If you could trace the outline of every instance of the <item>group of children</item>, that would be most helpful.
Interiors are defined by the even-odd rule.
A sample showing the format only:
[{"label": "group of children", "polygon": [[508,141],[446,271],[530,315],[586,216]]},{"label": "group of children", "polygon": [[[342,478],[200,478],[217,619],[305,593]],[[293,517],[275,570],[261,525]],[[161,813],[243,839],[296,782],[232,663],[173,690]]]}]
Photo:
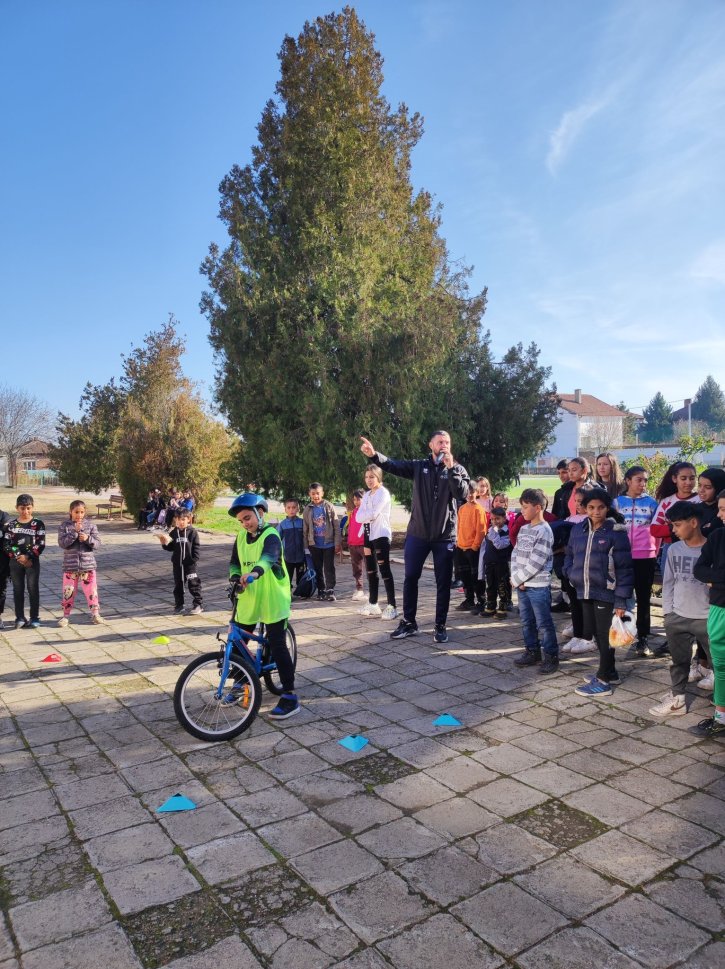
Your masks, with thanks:
[{"label": "group of children", "polygon": [[[355,588],[352,599],[364,603],[357,611],[368,618],[396,619],[398,615],[390,559],[392,532],[390,521],[392,502],[390,494],[383,484],[383,473],[377,465],[371,464],[366,468],[364,479],[367,490],[357,489],[353,492],[350,513],[339,521],[334,506],[324,498],[324,487],[318,482],[313,482],[308,489],[309,500],[300,519],[298,499],[289,498],[284,500],[285,516],[277,528],[282,541],[284,561],[292,585],[294,576],[298,582],[305,570],[308,555],[316,574],[318,601],[335,602],[336,569],[335,557],[341,553],[343,537],[347,539]],[[387,602],[383,610],[378,603],[380,577],[383,581]],[[363,585],[363,570],[367,575],[368,591],[366,595]]]},{"label": "group of children", "polygon": [[[6,512],[0,512],[0,529],[2,533],[2,548],[0,554],[0,628],[5,628],[2,619],[6,598],[7,578],[12,580],[15,617],[14,628],[38,628],[40,624],[40,601],[39,588],[40,558],[46,546],[46,530],[44,522],[35,516],[33,496],[24,493],[18,496],[16,503],[16,518],[11,518]],[[69,518],[61,523],[58,530],[58,544],[63,550],[62,596],[61,600],[63,614],[57,624],[62,627],[68,625],[79,587],[83,590],[94,623],[102,623],[97,590],[95,548],[101,544],[96,524],[86,521],[86,507],[83,501],[76,500],[70,503]],[[30,615],[25,612],[26,591]]]},{"label": "group of children", "polygon": [[[706,736],[725,734],[725,501],[725,470],[710,467],[699,475],[690,462],[676,462],[668,470],[652,498],[647,493],[648,471],[632,465],[623,475],[613,455],[599,455],[595,475],[582,457],[559,463],[560,484],[550,513],[542,490],[527,488],[521,493],[519,515],[509,512],[505,494],[491,495],[488,480],[480,478],[459,511],[456,562],[465,597],[457,609],[504,619],[512,607],[511,589],[516,588],[525,649],[514,661],[518,667],[536,666],[542,675],[557,672],[561,653],[600,652],[597,672],[575,690],[578,695],[594,698],[609,696],[620,681],[610,640],[613,615],[623,618],[636,604],[637,654],[646,657],[670,654],[672,690],[649,712],[658,718],[685,714],[687,682],[714,692],[715,714],[692,729]],[[268,504],[253,492],[237,498],[229,512],[240,520],[246,539],[235,544],[230,569],[232,576],[274,576],[270,594],[259,599],[264,584],[255,587],[261,610],[287,614],[261,621],[282,624],[274,647],[279,654],[285,689],[278,717],[290,716],[298,710],[293,674],[281,653],[293,582],[303,575],[308,555],[317,573],[319,601],[335,601],[336,561],[346,531],[356,589],[352,599],[365,601],[358,612],[365,617],[397,618],[395,591],[390,565],[391,499],[379,467],[371,463],[364,472],[367,489],[354,492],[351,513],[342,526],[320,483],[313,481],[302,517],[296,499],[285,500],[285,518],[276,529],[263,520]],[[39,627],[39,567],[46,540],[45,524],[35,516],[32,495],[19,495],[14,519],[1,511],[0,616],[4,607],[8,576],[13,584],[16,629]],[[67,627],[79,586],[85,594],[93,622],[102,623],[97,587],[95,550],[101,543],[96,525],[86,519],[85,503],[76,499],[58,530],[58,543],[63,550],[62,616],[57,624]],[[201,581],[197,570],[200,542],[189,507],[174,508],[174,526],[157,534],[162,546],[172,555],[175,613],[183,612],[185,586],[192,596],[192,616],[203,612]],[[663,580],[662,597],[666,644],[656,650],[650,647],[650,599],[659,555]],[[565,644],[559,647],[551,612],[569,610],[571,625],[562,632]],[[558,607],[551,602],[552,575],[560,576],[564,598]],[[384,611],[378,604],[380,576],[388,599]],[[367,597],[362,586],[363,568],[369,581]],[[30,616],[24,612],[26,589]]]},{"label": "group of children", "polygon": [[[578,695],[594,698],[610,696],[620,681],[609,637],[614,614],[623,619],[636,603],[637,654],[644,657],[670,655],[672,689],[649,713],[660,718],[686,714],[685,689],[688,681],[715,693],[715,714],[691,729],[704,737],[725,734],[725,528],[725,470],[710,467],[699,474],[690,462],[676,462],[668,470],[652,498],[646,494],[648,475],[643,466],[631,466],[623,476],[613,455],[599,455],[596,478],[583,458],[559,463],[562,486],[555,495],[552,513],[547,512],[547,500],[539,489],[525,489],[521,496],[521,526],[509,528],[512,537],[511,584],[517,591],[525,649],[515,662],[518,667],[537,666],[542,674],[557,672],[560,653],[600,652],[597,673],[576,689]],[[663,578],[662,598],[667,643],[655,651],[650,646],[650,601],[659,553]],[[558,551],[560,560],[558,571],[566,597],[562,608],[571,612],[571,625],[563,632],[569,643],[559,648],[551,613],[551,582]]]},{"label": "group of children", "polygon": [[175,519],[179,510],[187,510],[193,515],[195,503],[191,489],[172,489],[166,498],[159,488],[149,490],[145,506],[138,511],[138,530],[148,530],[157,527],[169,529],[175,524]]}]

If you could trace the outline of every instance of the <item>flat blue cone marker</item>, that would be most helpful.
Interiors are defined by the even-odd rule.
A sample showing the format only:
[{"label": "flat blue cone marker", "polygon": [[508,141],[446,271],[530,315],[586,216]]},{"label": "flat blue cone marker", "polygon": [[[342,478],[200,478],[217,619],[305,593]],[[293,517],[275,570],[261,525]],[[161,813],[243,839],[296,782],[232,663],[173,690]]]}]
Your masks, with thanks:
[{"label": "flat blue cone marker", "polygon": [[350,735],[338,741],[338,743],[347,749],[353,752],[357,752],[364,748],[369,743],[368,739],[358,735]]},{"label": "flat blue cone marker", "polygon": [[462,726],[462,723],[457,719],[451,715],[446,713],[439,716],[437,719],[433,721],[433,725],[438,726]]},{"label": "flat blue cone marker", "polygon": [[157,813],[181,812],[195,809],[197,805],[187,797],[178,793],[171,797],[162,805],[157,809]]}]

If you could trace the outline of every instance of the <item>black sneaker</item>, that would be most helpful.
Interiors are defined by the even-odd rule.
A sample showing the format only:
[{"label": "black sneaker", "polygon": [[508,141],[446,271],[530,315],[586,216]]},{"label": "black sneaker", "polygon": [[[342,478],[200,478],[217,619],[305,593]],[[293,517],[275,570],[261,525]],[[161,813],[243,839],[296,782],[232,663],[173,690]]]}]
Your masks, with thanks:
[{"label": "black sneaker", "polygon": [[453,580],[451,584],[451,589],[456,589],[463,588],[463,584],[462,580]]},{"label": "black sneaker", "polygon": [[390,635],[390,639],[404,639],[414,635],[418,632],[418,628],[416,622],[409,622],[403,619],[396,628]]},{"label": "black sneaker", "polygon": [[184,610],[183,604],[182,606],[176,606],[173,611],[173,615],[178,615],[183,614]]},{"label": "black sneaker", "polygon": [[301,708],[296,694],[282,694],[275,708],[269,714],[270,719],[279,720],[288,718],[300,712]]},{"label": "black sneaker", "polygon": [[322,591],[317,593],[317,601],[326,601],[326,592]]},{"label": "black sneaker", "polygon": [[457,611],[467,611],[471,610],[474,606],[474,600],[470,599],[464,599],[456,608]]},{"label": "black sneaker", "polygon": [[653,656],[656,658],[660,658],[667,657],[671,655],[670,650],[666,643],[652,649]]},{"label": "black sneaker", "polygon": [[473,605],[470,611],[472,615],[482,615],[484,611],[484,607],[483,604],[478,603]]},{"label": "black sneaker", "polygon": [[525,667],[538,665],[542,659],[541,649],[533,650],[525,649],[518,657],[514,659],[514,664],[518,667]]},{"label": "black sneaker", "polygon": [[324,599],[329,602],[336,602],[336,597],[334,591],[330,590],[325,592]]},{"label": "black sneaker", "polygon": [[442,624],[436,624],[434,634],[433,641],[440,644],[447,643],[449,639],[446,629],[446,626]]},{"label": "black sneaker", "polygon": [[718,737],[725,738],[725,723],[717,719],[713,717],[700,721],[697,725],[688,728],[689,733],[701,738],[706,739]]},{"label": "black sneaker", "polygon": [[634,649],[637,656],[647,658],[654,658],[656,655],[655,651],[649,646],[647,636],[640,636],[634,645]]},{"label": "black sneaker", "polygon": [[563,600],[551,606],[551,613],[569,613],[571,610],[570,606]]},{"label": "black sneaker", "polygon": [[559,668],[559,662],[558,657],[549,654],[545,654],[542,662],[538,670],[539,674],[545,675],[558,672]]},{"label": "black sneaker", "polygon": [[482,610],[481,614],[487,617],[491,617],[495,616],[496,612],[495,606],[488,606]]},{"label": "black sneaker", "polygon": [[500,608],[495,611],[495,618],[499,620],[505,620],[508,618],[508,614],[505,608]]}]

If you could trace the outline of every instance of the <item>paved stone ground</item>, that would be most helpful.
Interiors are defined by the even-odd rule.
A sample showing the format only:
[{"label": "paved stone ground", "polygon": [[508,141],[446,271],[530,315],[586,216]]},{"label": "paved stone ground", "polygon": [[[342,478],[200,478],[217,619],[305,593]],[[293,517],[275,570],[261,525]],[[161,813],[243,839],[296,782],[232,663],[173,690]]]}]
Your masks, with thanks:
[{"label": "paved stone ground", "polygon": [[[326,969],[409,969],[516,966],[526,969],[713,967],[724,961],[725,745],[695,742],[684,729],[708,711],[707,699],[693,691],[691,714],[668,724],[653,723],[646,710],[668,687],[663,661],[622,661],[623,684],[608,703],[577,699],[572,689],[594,665],[591,657],[568,660],[554,678],[511,668],[521,642],[517,621],[491,622],[452,613],[447,649],[432,644],[432,576],[423,579],[420,636],[393,645],[387,624],[355,615],[348,564],[341,568],[337,604],[297,603],[293,617],[300,645],[299,686],[305,711],[282,727],[270,724],[262,714],[249,732],[233,743],[207,745],[188,736],[175,722],[170,695],[180,670],[195,653],[213,648],[215,631],[226,623],[225,574],[231,540],[208,535],[202,566],[208,611],[200,618],[173,617],[169,560],[153,540],[126,525],[101,523],[100,588],[106,627],[91,626],[85,608],[64,631],[49,621],[39,630],[0,633],[0,901],[0,969],[118,969],[168,966],[177,969]],[[42,602],[57,603],[60,556],[56,547],[43,557]],[[178,791],[195,800],[199,809],[175,816],[155,813],[165,799]],[[371,743],[356,755],[336,743],[349,733],[363,733]],[[461,719],[463,728],[435,728],[431,721],[445,711]],[[40,663],[51,650],[65,657],[61,665]],[[171,638],[169,647],[151,644],[160,632]]]}]

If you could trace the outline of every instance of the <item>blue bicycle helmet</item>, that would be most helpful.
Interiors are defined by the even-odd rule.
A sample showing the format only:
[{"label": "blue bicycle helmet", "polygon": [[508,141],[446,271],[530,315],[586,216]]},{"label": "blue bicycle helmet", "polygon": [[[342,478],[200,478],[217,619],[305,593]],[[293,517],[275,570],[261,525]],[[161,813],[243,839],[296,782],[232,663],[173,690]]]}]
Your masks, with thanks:
[{"label": "blue bicycle helmet", "polygon": [[247,492],[236,497],[233,502],[228,511],[229,516],[236,518],[238,512],[243,509],[250,508],[256,510],[257,516],[260,522],[262,521],[262,512],[268,512],[268,504],[266,500],[257,494]]}]

